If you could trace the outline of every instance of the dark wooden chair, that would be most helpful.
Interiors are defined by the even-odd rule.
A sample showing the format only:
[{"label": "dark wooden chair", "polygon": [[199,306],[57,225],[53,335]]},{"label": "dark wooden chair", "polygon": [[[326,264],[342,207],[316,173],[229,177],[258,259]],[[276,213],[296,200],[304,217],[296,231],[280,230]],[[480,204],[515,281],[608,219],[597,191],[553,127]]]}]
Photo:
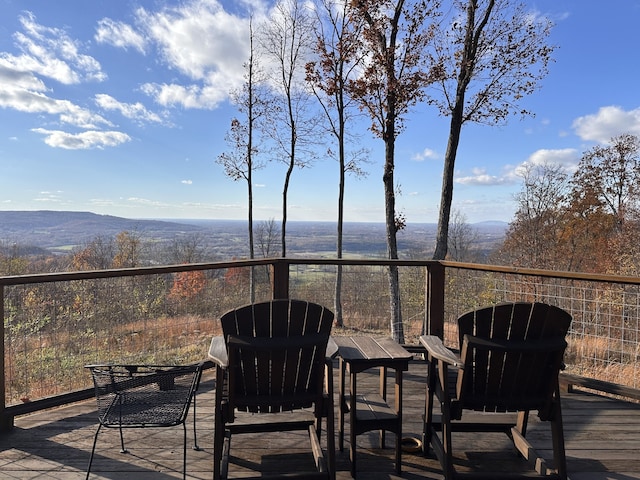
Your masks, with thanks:
[{"label": "dark wooden chair", "polygon": [[[231,437],[235,434],[303,430],[308,432],[316,468],[303,472],[295,472],[298,478],[335,478],[335,455],[332,364],[326,353],[334,316],[331,311],[317,304],[298,300],[274,300],[249,305],[230,311],[221,317],[223,337],[213,339],[209,355],[216,365],[215,431],[214,436],[214,479],[227,478]],[[327,418],[327,454],[325,459],[320,442],[322,417]],[[252,413],[241,422],[235,422],[238,412]],[[287,472],[286,479],[294,476],[294,472]],[[296,412],[284,416],[281,412]],[[285,469],[299,467],[283,465]]]},{"label": "dark wooden chair", "polygon": [[[535,468],[538,474],[550,478],[566,479],[567,475],[558,376],[563,364],[563,356],[566,346],[565,337],[572,319],[567,312],[557,307],[540,303],[509,303],[484,308],[464,314],[458,319],[460,355],[444,347],[441,338],[434,336],[423,336],[419,339],[427,351],[428,377],[425,407],[424,442],[425,453],[432,447],[441,464],[446,480],[462,477],[454,467],[451,435],[453,431],[502,431],[511,437],[516,448]],[[552,433],[554,469],[548,468],[544,460],[538,456],[526,438],[528,415],[531,410],[537,410],[541,420],[550,422]],[[518,412],[512,423],[467,423],[462,420],[464,410],[487,412]],[[441,421],[434,420],[434,396],[441,407]],[[482,478],[496,478],[496,473],[481,473],[473,475]],[[513,474],[508,478],[530,478],[527,472],[521,475]]]},{"label": "dark wooden chair", "polygon": [[127,453],[124,442],[123,429],[132,428],[183,426],[183,478],[186,478],[186,455],[187,433],[186,421],[191,403],[193,403],[193,411],[194,449],[198,449],[196,436],[195,413],[195,395],[198,388],[204,363],[185,366],[108,365],[86,365],[92,375],[97,403],[99,424],[95,434],[86,477],[89,478],[99,432],[102,427],[119,429],[122,453]]}]

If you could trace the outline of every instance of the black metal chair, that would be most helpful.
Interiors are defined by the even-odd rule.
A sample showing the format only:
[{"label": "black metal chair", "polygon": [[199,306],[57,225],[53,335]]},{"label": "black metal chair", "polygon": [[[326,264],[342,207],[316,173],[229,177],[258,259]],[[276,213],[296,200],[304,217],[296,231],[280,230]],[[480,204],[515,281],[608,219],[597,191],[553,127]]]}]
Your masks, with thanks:
[{"label": "black metal chair", "polygon": [[119,428],[122,453],[127,453],[124,442],[123,428],[134,428],[183,426],[183,478],[186,478],[186,454],[187,432],[186,421],[191,403],[193,404],[194,449],[198,450],[196,435],[195,414],[195,394],[200,381],[203,363],[184,366],[107,365],[90,365],[86,366],[91,372],[94,384],[97,403],[99,424],[94,437],[92,450],[86,476],[89,477],[96,447],[98,435],[102,427]]},{"label": "black metal chair", "polygon": [[[563,355],[567,345],[565,338],[572,320],[570,314],[558,307],[541,303],[516,302],[496,305],[469,312],[458,319],[460,355],[445,347],[438,336],[423,336],[419,339],[427,351],[428,377],[424,432],[424,448],[426,453],[432,447],[442,466],[445,479],[450,480],[461,477],[454,469],[451,434],[456,431],[478,432],[493,431],[504,432],[511,438],[517,450],[536,467],[537,473],[548,478],[567,480],[567,474],[558,376],[563,364]],[[537,410],[540,420],[551,423],[554,469],[548,468],[545,461],[538,455],[525,437],[529,412]],[[463,421],[463,411],[477,411],[487,413],[518,412],[516,424],[484,421],[477,423]],[[476,478],[496,478],[499,474],[477,471]],[[501,474],[499,478],[532,478],[528,473],[509,475]],[[437,422],[432,411],[437,408],[441,413],[441,420]]]}]

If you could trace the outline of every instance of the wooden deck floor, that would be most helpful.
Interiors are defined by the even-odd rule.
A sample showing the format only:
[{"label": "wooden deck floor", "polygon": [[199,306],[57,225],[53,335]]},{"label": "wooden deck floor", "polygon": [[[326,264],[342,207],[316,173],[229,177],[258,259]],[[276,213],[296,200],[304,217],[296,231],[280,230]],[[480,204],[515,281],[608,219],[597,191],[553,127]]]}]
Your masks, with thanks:
[{"label": "wooden deck floor", "polygon": [[[569,472],[571,480],[623,480],[640,479],[640,405],[582,392],[564,394],[563,413]],[[12,432],[0,434],[0,479],[52,479],[67,480],[84,478],[96,424],[94,402],[86,402],[15,419],[16,427]],[[91,479],[164,480],[182,478],[182,429],[174,428],[131,430],[125,432],[130,454],[119,454],[119,440],[116,430],[101,431]],[[292,466],[310,461],[306,448],[306,437],[297,433],[268,437],[239,436],[234,438],[230,476],[235,477],[273,469],[283,465]],[[358,436],[358,479],[442,479],[437,460],[417,454],[403,454],[402,477],[394,475],[392,443],[393,435],[389,433],[387,449],[376,449],[377,433]],[[460,434],[453,439],[459,468],[466,471],[498,466],[504,471],[527,470],[525,462],[513,454],[504,435],[493,434],[486,438],[476,434]],[[205,375],[198,398],[198,440],[202,451],[188,450],[187,479],[212,479],[213,380]],[[424,397],[424,364],[414,363],[405,377],[404,436],[420,437],[422,408]],[[537,450],[550,461],[549,432],[532,416],[529,436]],[[348,452],[337,452],[338,480],[350,479]],[[369,375],[372,386],[377,380],[376,375]],[[366,388],[364,379],[359,381],[360,388]],[[190,430],[189,441],[192,446],[192,434]]]}]

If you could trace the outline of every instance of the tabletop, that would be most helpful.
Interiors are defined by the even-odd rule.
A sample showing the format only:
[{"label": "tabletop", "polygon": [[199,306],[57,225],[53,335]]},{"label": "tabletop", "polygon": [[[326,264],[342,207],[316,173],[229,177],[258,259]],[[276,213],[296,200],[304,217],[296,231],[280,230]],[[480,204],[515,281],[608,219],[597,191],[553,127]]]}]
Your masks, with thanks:
[{"label": "tabletop", "polygon": [[412,354],[406,350],[394,340],[388,337],[379,339],[366,336],[352,336],[348,337],[336,336],[332,336],[333,339],[338,348],[338,356],[350,364],[402,366],[406,365],[408,369],[408,363],[412,358]]}]

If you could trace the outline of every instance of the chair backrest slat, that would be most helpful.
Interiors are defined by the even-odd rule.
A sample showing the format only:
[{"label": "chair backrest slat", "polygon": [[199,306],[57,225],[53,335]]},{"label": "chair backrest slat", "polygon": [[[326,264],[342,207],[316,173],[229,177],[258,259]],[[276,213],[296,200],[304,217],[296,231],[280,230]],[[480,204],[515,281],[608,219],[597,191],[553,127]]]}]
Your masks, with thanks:
[{"label": "chair backrest slat", "polygon": [[227,313],[221,317],[221,323],[227,346],[229,357],[229,408],[257,412],[277,412],[310,406],[323,395],[323,380],[326,349],[333,321],[333,312],[319,305],[301,300],[274,300],[245,306]]},{"label": "chair backrest slat", "polygon": [[470,312],[460,317],[458,322],[462,360],[465,366],[458,376],[457,395],[461,408],[486,411],[542,410],[548,406],[562,363],[566,343],[564,339],[571,323],[571,316],[564,310],[548,304],[519,302],[497,305]]}]

